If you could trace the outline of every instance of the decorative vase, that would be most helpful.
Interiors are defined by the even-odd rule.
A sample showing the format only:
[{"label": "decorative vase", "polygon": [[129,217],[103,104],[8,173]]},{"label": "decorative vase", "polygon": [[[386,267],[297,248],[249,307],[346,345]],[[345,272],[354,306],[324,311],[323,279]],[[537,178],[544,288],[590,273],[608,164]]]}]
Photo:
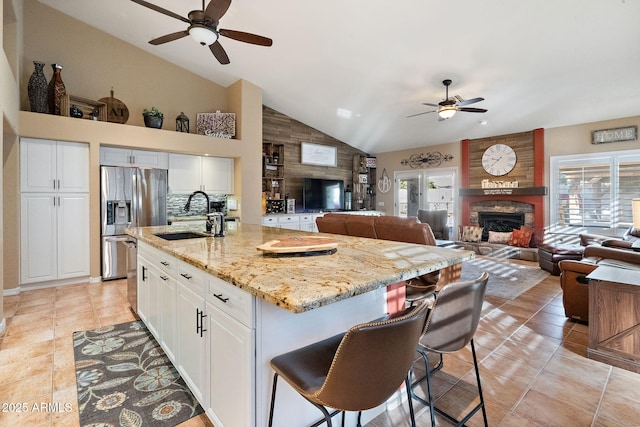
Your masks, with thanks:
[{"label": "decorative vase", "polygon": [[30,106],[30,112],[46,113],[47,109],[47,95],[48,85],[43,71],[44,63],[37,61],[33,61],[35,68],[28,81],[28,95]]},{"label": "decorative vase", "polygon": [[48,90],[48,94],[49,114],[60,115],[61,113],[60,104],[61,106],[61,100],[66,94],[66,89],[61,77],[62,66],[58,64],[52,64],[53,72],[53,77],[49,83]]},{"label": "decorative vase", "polygon": [[157,116],[143,115],[144,117],[144,123],[146,127],[155,128],[159,129],[162,128],[163,120],[163,118]]}]

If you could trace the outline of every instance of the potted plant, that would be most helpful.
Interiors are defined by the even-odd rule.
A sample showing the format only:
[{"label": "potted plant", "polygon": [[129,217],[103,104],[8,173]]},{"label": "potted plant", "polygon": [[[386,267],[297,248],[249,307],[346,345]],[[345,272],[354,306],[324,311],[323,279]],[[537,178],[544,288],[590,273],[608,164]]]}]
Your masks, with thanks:
[{"label": "potted plant", "polygon": [[156,128],[160,129],[162,127],[164,114],[155,107],[152,107],[150,110],[144,109],[142,115],[143,113],[144,122],[146,127]]}]

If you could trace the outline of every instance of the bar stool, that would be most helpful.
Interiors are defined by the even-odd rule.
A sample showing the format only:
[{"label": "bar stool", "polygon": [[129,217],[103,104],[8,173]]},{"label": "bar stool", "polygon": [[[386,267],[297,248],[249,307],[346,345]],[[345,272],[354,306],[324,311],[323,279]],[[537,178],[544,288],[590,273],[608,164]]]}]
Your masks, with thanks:
[{"label": "bar stool", "polygon": [[[485,272],[475,280],[450,284],[443,287],[437,295],[429,313],[424,331],[419,341],[418,352],[422,356],[425,366],[426,376],[411,384],[413,397],[430,407],[432,426],[435,426],[435,412],[439,413],[458,426],[464,425],[478,410],[482,409],[485,427],[488,425],[473,337],[476,331],[480,317],[489,274]],[[460,420],[458,420],[434,406],[432,393],[431,380],[431,375],[442,367],[442,354],[451,353],[461,350],[470,342],[480,402]],[[421,398],[413,392],[416,386],[426,379],[427,386],[428,402]],[[429,368],[428,352],[440,355],[440,363],[433,369]]]},{"label": "bar stool", "polygon": [[[269,415],[269,426],[273,425],[274,410],[278,377],[281,377],[303,397],[319,409],[325,417],[313,425],[317,426],[326,422],[328,427],[332,427],[331,418],[341,411],[344,424],[344,411],[358,411],[358,426],[360,426],[361,411],[376,407],[384,402],[397,391],[401,384],[405,381],[412,425],[416,427],[412,403],[410,383],[408,374],[414,360],[419,338],[423,330],[428,310],[427,305],[422,303],[407,309],[402,313],[352,327],[347,332],[275,357],[271,361],[271,365],[274,370],[273,384]],[[327,409],[331,408],[335,410],[330,413]]]}]

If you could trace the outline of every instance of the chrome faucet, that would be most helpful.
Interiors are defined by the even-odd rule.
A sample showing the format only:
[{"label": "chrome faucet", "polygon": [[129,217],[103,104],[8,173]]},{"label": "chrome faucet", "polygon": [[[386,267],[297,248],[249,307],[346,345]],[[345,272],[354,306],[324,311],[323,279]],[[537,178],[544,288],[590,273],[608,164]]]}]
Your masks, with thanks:
[{"label": "chrome faucet", "polygon": [[205,192],[198,190],[189,195],[188,199],[184,207],[184,211],[187,212],[190,210],[191,201],[194,196],[198,194],[202,194],[206,199],[207,203],[207,208],[206,206],[207,211],[206,214],[210,213],[210,201],[209,197]]}]

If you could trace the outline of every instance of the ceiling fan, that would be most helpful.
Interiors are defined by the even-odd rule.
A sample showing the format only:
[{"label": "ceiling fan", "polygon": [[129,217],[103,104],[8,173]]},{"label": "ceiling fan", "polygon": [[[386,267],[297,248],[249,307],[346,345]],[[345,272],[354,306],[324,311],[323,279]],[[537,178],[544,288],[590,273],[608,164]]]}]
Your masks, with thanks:
[{"label": "ceiling fan", "polygon": [[218,28],[219,20],[227,12],[232,0],[211,0],[205,9],[205,0],[202,1],[202,10],[194,10],[188,13],[188,19],[166,9],[142,0],[132,0],[133,2],[168,16],[182,21],[190,25],[186,30],[164,35],[148,42],[153,45],[158,45],[176,40],[190,35],[194,39],[203,46],[207,45],[214,56],[222,64],[229,64],[230,61],[226,52],[218,40],[220,35],[239,41],[252,44],[264,46],[272,46],[272,40],[265,37],[245,32]]},{"label": "ceiling fan", "polygon": [[413,117],[430,113],[437,112],[439,117],[439,122],[453,117],[457,111],[480,113],[484,113],[489,110],[479,108],[467,107],[465,106],[485,100],[481,97],[479,97],[466,100],[457,95],[450,98],[448,93],[448,89],[452,82],[450,79],[446,79],[442,82],[446,89],[445,99],[437,104],[427,103],[422,103],[424,105],[438,108],[436,110],[428,111],[408,116],[406,117]]}]

